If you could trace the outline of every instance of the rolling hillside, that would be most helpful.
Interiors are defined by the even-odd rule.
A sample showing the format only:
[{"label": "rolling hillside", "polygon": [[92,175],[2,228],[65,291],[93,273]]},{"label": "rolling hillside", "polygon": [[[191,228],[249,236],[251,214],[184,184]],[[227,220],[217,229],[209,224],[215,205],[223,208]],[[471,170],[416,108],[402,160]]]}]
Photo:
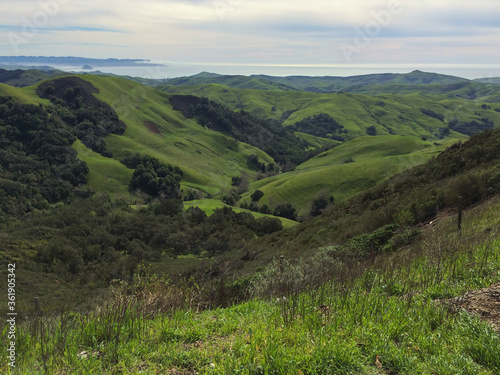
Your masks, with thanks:
[{"label": "rolling hillside", "polygon": [[368,189],[398,173],[424,163],[454,141],[449,139],[440,147],[435,147],[432,143],[423,141],[419,138],[412,136],[394,136],[359,137],[321,154],[298,166],[294,171],[260,180],[251,184],[249,193],[243,196],[243,201],[250,202],[250,193],[254,191],[258,189],[264,193],[264,197],[258,202],[262,205],[275,206],[277,202],[290,202],[299,210],[299,215],[308,215],[311,208],[311,202],[320,195],[334,196],[335,202],[343,202]]},{"label": "rolling hillside", "polygon": [[[169,100],[169,95],[134,82],[120,78],[85,75],[81,77],[94,85],[99,91],[96,97],[110,105],[127,127],[123,135],[110,135],[105,139],[108,150],[113,154],[114,159],[103,159],[95,163],[90,163],[91,175],[98,176],[100,172],[92,170],[93,166],[109,164],[104,168],[112,170],[115,162],[132,153],[149,154],[164,162],[180,166],[186,173],[182,184],[187,188],[193,188],[209,194],[218,194],[221,190],[231,187],[231,178],[245,174],[252,176],[255,172],[250,171],[246,164],[247,157],[254,154],[267,163],[271,163],[272,159],[257,148],[236,141],[220,133],[203,128],[191,120],[185,119],[182,114],[172,109]],[[39,98],[36,94],[36,85],[22,89],[0,84],[0,96],[11,96],[24,103],[41,103],[48,104],[47,100]],[[118,184],[109,184],[105,192],[122,195],[125,187]],[[76,147],[84,160],[91,160],[88,152],[80,147]],[[101,182],[93,182],[93,187],[98,186]]]},{"label": "rolling hillside", "polygon": [[[500,106],[493,105],[483,108],[481,104],[466,99],[416,93],[405,95],[360,95],[348,93],[338,94],[318,94],[303,92],[266,91],[245,89],[237,89],[214,84],[207,85],[183,86],[168,86],[163,88],[166,92],[179,93],[201,96],[223,103],[234,109],[241,109],[263,118],[270,118],[282,122],[284,126],[291,125],[308,117],[323,113],[328,114],[347,130],[349,138],[366,135],[367,128],[374,126],[377,135],[407,135],[424,136],[434,139],[439,139],[439,129],[447,126],[450,121],[457,119],[464,121],[479,121],[483,118],[491,119],[495,123],[500,123],[500,113],[493,110]],[[422,110],[432,110],[425,115]],[[433,111],[438,117],[429,116]]]},{"label": "rolling hillside", "polygon": [[9,70],[1,69],[0,67],[0,83],[4,83],[16,87],[23,87],[30,86],[34,84],[43,80],[57,77],[67,75],[67,73],[55,69],[53,70],[24,69]]},{"label": "rolling hillside", "polygon": [[[338,201],[343,201],[397,172],[423,162],[450,143],[465,136],[449,128],[453,121],[482,124],[486,120],[493,124],[500,124],[500,114],[493,105],[485,106],[464,99],[418,94],[392,95],[319,94],[297,91],[237,89],[215,84],[198,86],[170,86],[163,92],[132,81],[116,77],[84,75],[80,76],[98,89],[97,98],[110,105],[126,125],[125,134],[110,134],[105,139],[107,149],[113,155],[112,159],[93,153],[80,143],[73,146],[89,167],[89,188],[119,197],[131,198],[126,182],[133,172],[117,162],[134,153],[149,154],[162,162],[178,166],[185,172],[181,187],[186,195],[190,191],[199,196],[217,196],[232,189],[231,183],[234,177],[249,176],[250,192],[243,198],[243,202],[248,202],[250,193],[258,188],[266,194],[261,202],[273,207],[284,202],[295,204],[301,215],[308,213],[311,202],[318,194],[327,191]],[[344,128],[348,142],[296,167],[294,171],[256,180],[258,172],[250,169],[246,162],[250,155],[257,155],[260,161],[267,164],[276,162],[270,156],[253,146],[237,141],[226,134],[200,125],[195,118],[187,119],[182,112],[172,108],[170,91],[199,95],[224,103],[234,110],[245,110],[260,118],[271,118],[288,126],[322,113],[327,114]],[[35,93],[37,85],[21,89],[0,84],[0,95],[13,97],[22,102],[48,104],[47,100],[39,98]],[[338,145],[339,141],[318,137],[303,132],[296,135],[308,143],[311,149]],[[355,163],[343,163],[350,157]],[[377,137],[367,137],[368,132]]]}]

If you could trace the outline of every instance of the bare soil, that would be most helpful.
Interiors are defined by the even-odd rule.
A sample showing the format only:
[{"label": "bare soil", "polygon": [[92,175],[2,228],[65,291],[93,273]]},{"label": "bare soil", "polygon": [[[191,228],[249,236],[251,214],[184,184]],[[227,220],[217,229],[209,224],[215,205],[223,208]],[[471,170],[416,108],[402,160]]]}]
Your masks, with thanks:
[{"label": "bare soil", "polygon": [[496,283],[487,288],[467,292],[465,295],[448,300],[452,311],[464,310],[471,314],[478,315],[483,320],[489,323],[500,335],[500,282]]},{"label": "bare soil", "polygon": [[148,121],[144,121],[143,125],[151,132],[155,134],[160,135],[161,133],[158,127],[155,123]]}]

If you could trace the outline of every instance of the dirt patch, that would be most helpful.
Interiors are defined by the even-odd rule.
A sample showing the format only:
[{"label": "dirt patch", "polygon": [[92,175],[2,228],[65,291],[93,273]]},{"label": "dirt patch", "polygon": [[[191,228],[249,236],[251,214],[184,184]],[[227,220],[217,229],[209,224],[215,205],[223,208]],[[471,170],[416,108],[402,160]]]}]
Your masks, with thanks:
[{"label": "dirt patch", "polygon": [[161,135],[161,133],[158,127],[155,123],[148,121],[144,121],[143,125],[151,132],[158,135]]},{"label": "dirt patch", "polygon": [[500,282],[496,283],[487,288],[467,292],[465,295],[447,300],[452,311],[464,310],[471,314],[478,315],[483,320],[487,322],[494,327],[496,331],[500,334]]}]

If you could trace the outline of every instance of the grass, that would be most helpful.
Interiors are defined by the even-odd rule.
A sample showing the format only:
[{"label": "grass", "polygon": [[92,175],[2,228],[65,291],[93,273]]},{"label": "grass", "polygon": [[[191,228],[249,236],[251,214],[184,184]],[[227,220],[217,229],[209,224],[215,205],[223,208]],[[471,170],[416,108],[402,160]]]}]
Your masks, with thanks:
[{"label": "grass", "polygon": [[321,192],[326,192],[334,196],[336,202],[342,202],[375,185],[379,182],[397,173],[425,162],[453,141],[448,140],[438,147],[417,137],[409,136],[366,136],[354,139],[319,155],[298,166],[295,171],[271,177],[254,182],[250,186],[250,193],[244,195],[243,199],[249,201],[251,192],[258,189],[265,193],[260,202],[272,206],[280,202],[290,202],[298,209],[300,214],[307,214],[310,208],[310,202]]},{"label": "grass", "polygon": [[[251,190],[260,189],[266,193],[263,201],[272,207],[284,202],[293,203],[303,215],[308,212],[310,203],[320,192],[329,191],[338,201],[342,201],[383,179],[405,168],[422,162],[432,155],[432,141],[424,142],[419,139],[423,134],[433,141],[438,128],[446,124],[422,114],[421,108],[431,109],[437,113],[444,113],[465,119],[490,116],[493,121],[500,121],[500,114],[492,110],[484,110],[479,105],[459,99],[426,96],[417,93],[401,96],[382,95],[370,96],[343,94],[316,94],[304,92],[276,90],[241,90],[219,85],[177,87],[177,89],[222,100],[235,108],[242,107],[264,117],[281,118],[284,112],[292,111],[286,125],[321,112],[328,113],[348,129],[352,140],[299,166],[296,171],[255,182],[251,186]],[[200,126],[192,120],[185,119],[180,112],[173,110],[169,102],[170,94],[118,77],[83,75],[82,77],[100,89],[97,97],[111,105],[128,127],[123,136],[111,135],[106,138],[107,147],[112,152],[114,159],[99,158],[78,146],[82,158],[90,163],[90,187],[96,191],[102,191],[121,197],[128,197],[128,177],[126,171],[116,161],[131,153],[149,154],[164,162],[181,167],[186,172],[181,187],[185,190],[195,190],[209,198],[231,190],[231,178],[247,175],[252,182],[257,178],[257,173],[248,169],[246,162],[249,155],[256,154],[263,163],[272,163],[272,159],[262,151]],[[24,102],[45,102],[35,95],[36,85],[22,89],[0,84],[0,94],[13,96]],[[300,133],[296,134],[315,148],[337,142]],[[366,137],[367,126],[375,126],[380,137]],[[342,160],[351,157],[356,161],[355,165],[341,165]],[[452,131],[452,135],[443,144],[462,137]],[[391,137],[389,133],[406,134],[403,138]],[[154,132],[144,124],[153,124],[158,131]]]},{"label": "grass", "polygon": [[[492,109],[482,109],[480,103],[460,98],[451,98],[444,95],[428,95],[413,92],[403,95],[380,94],[376,95],[365,95],[345,93],[339,94],[320,94],[305,92],[274,90],[259,90],[231,88],[218,84],[208,84],[206,85],[180,86],[171,86],[164,88],[168,92],[182,93],[208,97],[213,100],[219,101],[235,109],[240,108],[264,118],[282,119],[285,112],[289,114],[283,125],[290,125],[311,116],[321,113],[327,113],[348,130],[350,138],[366,135],[366,129],[371,126],[375,127],[378,135],[404,135],[425,136],[436,141],[439,128],[444,126],[456,117],[467,121],[478,120],[482,117],[490,118],[495,124],[500,122],[500,114]],[[421,113],[422,108],[429,109],[446,117],[444,123]]]},{"label": "grass", "polygon": [[[6,343],[4,330],[0,348],[4,373],[13,374],[115,373],[130,374],[188,373],[213,374],[455,374],[496,374],[500,372],[500,336],[478,317],[462,313],[452,313],[441,299],[460,295],[467,290],[484,287],[498,280],[500,265],[499,219],[497,214],[500,204],[498,200],[466,212],[466,225],[460,237],[455,234],[456,218],[449,218],[424,232],[419,242],[400,252],[382,255],[369,265],[363,264],[351,268],[328,256],[328,248],[318,251],[316,263],[299,262],[286,265],[282,273],[275,262],[250,280],[254,297],[246,302],[225,308],[210,308],[210,290],[188,283],[177,285],[167,279],[141,274],[130,284],[116,284],[108,297],[100,301],[94,311],[88,315],[66,312],[56,316],[33,317],[18,325],[16,348],[18,354],[16,370],[6,368]],[[319,274],[325,281],[316,288],[303,288],[309,278]],[[334,282],[324,276],[333,269]],[[380,358],[382,369],[375,367],[376,355]],[[294,289],[285,289],[286,283],[294,283]]]},{"label": "grass", "polygon": [[17,101],[24,104],[36,104],[40,103],[47,104],[50,102],[47,100],[41,99],[36,93],[36,86],[32,86],[21,88],[17,88],[6,84],[0,83],[0,96],[11,96]]},{"label": "grass", "polygon": [[118,161],[114,159],[107,158],[89,149],[78,140],[71,146],[77,151],[79,159],[85,162],[89,169],[87,186],[91,188],[93,191],[106,193],[114,198],[119,198],[129,200],[133,199],[128,189],[129,184],[132,179],[133,170],[129,169]]},{"label": "grass", "polygon": [[[116,159],[120,159],[128,153],[146,153],[159,159],[163,162],[179,166],[185,173],[183,184],[213,195],[220,193],[222,189],[229,189],[231,185],[231,178],[245,173],[251,176],[255,174],[249,170],[246,164],[247,157],[252,154],[258,155],[260,160],[269,163],[273,160],[262,151],[200,126],[193,121],[185,119],[179,112],[173,110],[169,102],[169,94],[147,87],[135,82],[113,77],[84,76],[84,78],[99,88],[98,98],[110,104],[117,112],[119,116],[127,125],[127,129],[123,136],[110,135],[106,139],[107,146]],[[153,122],[162,134],[154,134],[143,125],[145,121]]]}]

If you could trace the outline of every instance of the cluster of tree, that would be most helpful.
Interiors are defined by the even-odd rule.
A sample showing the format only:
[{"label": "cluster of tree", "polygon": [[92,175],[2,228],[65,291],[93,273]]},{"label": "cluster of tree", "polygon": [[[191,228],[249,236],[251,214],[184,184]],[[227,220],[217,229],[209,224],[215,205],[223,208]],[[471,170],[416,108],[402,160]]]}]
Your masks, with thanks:
[{"label": "cluster of tree", "polygon": [[76,76],[71,76],[47,81],[41,84],[37,89],[37,93],[40,97],[48,99],[53,103],[57,110],[59,117],[70,127],[75,130],[75,135],[88,147],[102,155],[110,157],[112,155],[106,149],[104,137],[110,134],[123,134],[127,126],[118,117],[115,111],[107,104],[98,100],[93,94],[98,92],[98,89],[88,82]]},{"label": "cluster of tree", "polygon": [[377,135],[377,130],[375,126],[371,126],[366,129],[367,136],[368,135],[373,136]]},{"label": "cluster of tree", "polygon": [[[29,268],[57,273],[72,280],[76,277],[83,284],[100,281],[106,283],[115,278],[122,279],[129,278],[141,262],[168,261],[169,257],[184,254],[199,254],[209,257],[239,248],[246,242],[256,237],[282,230],[282,224],[278,219],[268,218],[256,219],[253,215],[246,213],[236,213],[229,208],[218,209],[209,217],[197,207],[184,211],[181,202],[176,199],[165,199],[143,210],[134,211],[124,202],[114,202],[104,194],[85,199],[75,199],[67,204],[58,206],[46,211],[42,214],[28,216],[24,221],[10,227],[8,236],[33,243],[36,254]],[[27,228],[44,228],[44,230],[27,234]],[[28,259],[22,261],[27,268]]]},{"label": "cluster of tree", "polygon": [[275,207],[274,210],[266,204],[259,205],[257,201],[253,200],[249,203],[243,202],[239,205],[242,208],[261,213],[289,219],[294,221],[298,220],[297,214],[297,210],[292,204],[288,203],[280,204]]},{"label": "cluster of tree", "polygon": [[324,113],[320,113],[312,117],[308,117],[290,126],[293,131],[305,133],[320,137],[325,138],[333,139],[342,142],[346,139],[342,136],[348,133],[346,129],[330,116]]},{"label": "cluster of tree", "polygon": [[253,154],[251,154],[247,159],[247,165],[249,169],[263,172],[279,172],[279,168],[273,163],[270,163],[266,165],[264,162],[260,162],[260,161],[257,155]]},{"label": "cluster of tree", "polygon": [[148,155],[134,154],[123,159],[121,162],[129,168],[135,169],[130,186],[135,191],[139,190],[153,197],[173,198],[177,199],[181,199],[180,182],[185,173],[178,167],[163,163],[157,159]]},{"label": "cluster of tree", "polygon": [[273,214],[273,210],[266,204],[260,205],[257,202],[252,201],[248,203],[246,202],[241,202],[240,204],[240,208],[251,210],[251,211],[271,215]]},{"label": "cluster of tree", "polygon": [[421,112],[425,115],[432,118],[436,119],[442,122],[444,122],[445,118],[445,116],[441,114],[439,114],[429,109],[427,109],[421,108]]},{"label": "cluster of tree", "polygon": [[319,215],[325,211],[328,207],[334,203],[334,198],[331,194],[329,197],[325,194],[320,194],[319,196],[314,199],[311,205],[310,215],[314,217]]},{"label": "cluster of tree", "polygon": [[14,70],[10,70],[0,69],[0,82],[5,82],[16,79],[20,78],[24,72],[24,70],[18,69]]},{"label": "cluster of tree", "polygon": [[480,132],[486,130],[494,128],[494,123],[489,119],[485,118],[481,118],[480,121],[473,120],[469,122],[456,120],[456,119],[449,122],[449,128],[460,133],[467,135],[472,135]]},{"label": "cluster of tree", "polygon": [[50,203],[54,203],[68,198],[76,192],[81,193],[78,187],[86,183],[86,177],[88,169],[85,163],[77,158],[77,153],[70,147],[76,139],[73,131],[59,118],[51,106],[47,108],[41,105],[23,104],[16,103],[10,97],[0,97],[0,215],[4,218],[12,216],[19,216],[34,209],[46,209]]},{"label": "cluster of tree", "polygon": [[239,141],[247,143],[262,150],[272,157],[279,165],[294,164],[300,164],[324,150],[308,150],[309,144],[295,136],[292,128],[282,126],[279,121],[271,120],[264,120],[242,110],[234,112],[224,105],[210,100],[189,95],[173,95],[170,100],[174,109],[181,111],[186,118],[196,118],[200,125],[226,134]]}]

